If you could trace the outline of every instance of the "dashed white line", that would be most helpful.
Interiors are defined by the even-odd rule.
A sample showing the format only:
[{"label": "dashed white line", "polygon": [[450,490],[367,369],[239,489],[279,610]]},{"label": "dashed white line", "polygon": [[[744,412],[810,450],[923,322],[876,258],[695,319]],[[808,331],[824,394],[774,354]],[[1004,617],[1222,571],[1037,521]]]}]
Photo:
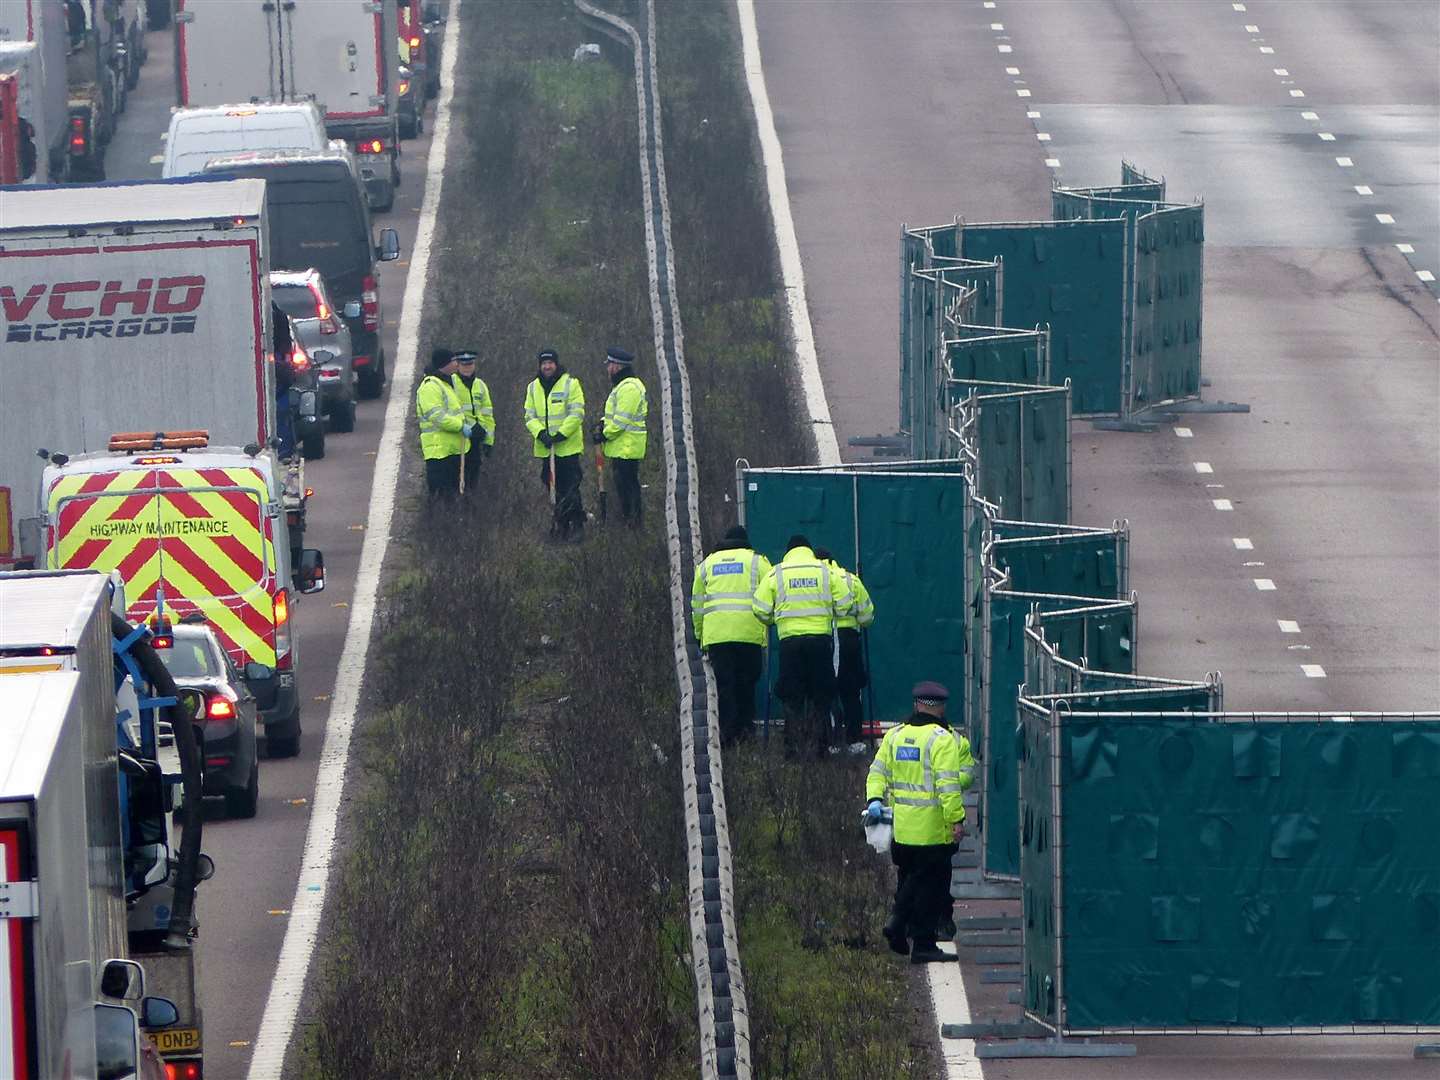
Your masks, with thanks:
[{"label": "dashed white line", "polygon": [[1223,489],[1225,485],[1221,483],[1208,483],[1204,486],[1208,489]]},{"label": "dashed white line", "polygon": [[992,31],[1003,31],[1004,27],[1003,23],[991,23],[990,27]]},{"label": "dashed white line", "polygon": [[1234,546],[1237,550],[1254,550],[1254,545],[1250,538],[1236,537],[1231,539]]},{"label": "dashed white line", "polygon": [[1288,634],[1297,634],[1301,633],[1300,627],[1297,621],[1278,619],[1277,623],[1281,632]]},{"label": "dashed white line", "polygon": [[1320,664],[1301,664],[1302,671],[1307,678],[1327,678],[1325,670]]},{"label": "dashed white line", "polygon": [[1246,568],[1263,567],[1266,565],[1264,561],[1258,560],[1248,560],[1243,564]]},{"label": "dashed white line", "polygon": [[1434,273],[1429,270],[1419,270],[1415,272],[1417,276],[1422,282],[1432,282],[1436,280]]},{"label": "dashed white line", "polygon": [[1020,74],[1020,68],[1012,66],[1005,68],[1006,74],[1013,76],[1016,76]]},{"label": "dashed white line", "polygon": [[1013,52],[1013,47],[1010,45],[1002,44],[997,46],[998,51],[1003,54],[1008,54]]},{"label": "dashed white line", "polygon": [[1201,461],[1193,462],[1193,466],[1196,472],[1202,474],[1211,474],[1214,472],[1213,467],[1210,463]]},{"label": "dashed white line", "polygon": [[1286,68],[1273,68],[1273,73],[1277,76],[1288,77],[1290,73]]},{"label": "dashed white line", "polygon": [[1036,119],[1041,118],[1041,112],[1034,110],[1030,110],[1026,112],[1027,118]]},{"label": "dashed white line", "polygon": [[1395,224],[1395,218],[1390,213],[1375,213],[1376,220],[1380,223],[1383,224],[1391,225]]},{"label": "dashed white line", "polygon": [[1247,11],[1246,4],[1237,2],[1232,4],[1233,10],[1239,12]]},{"label": "dashed white line", "polygon": [[1244,26],[1244,30],[1248,33],[1252,34],[1256,34],[1260,33],[1258,25],[1248,24]]},{"label": "dashed white line", "polygon": [[1023,98],[1029,98],[1032,92],[1028,89],[1018,89],[1016,92],[1017,96]]},{"label": "dashed white line", "polygon": [[996,3],[992,0],[984,0],[983,7],[986,9],[993,9],[996,7]]},{"label": "dashed white line", "polygon": [[1051,134],[1047,132],[1038,132],[1036,135],[1037,140],[1043,142],[1051,141]]},{"label": "dashed white line", "polygon": [[1293,98],[1302,98],[1306,96],[1305,92],[1301,89],[1296,88],[1289,91],[1289,95]]},{"label": "dashed white line", "polygon": [[1253,578],[1255,586],[1258,591],[1276,591],[1276,587],[1275,583],[1272,579],[1264,578]]},{"label": "dashed white line", "polygon": [[1335,159],[1336,163],[1339,167],[1346,168],[1353,167],[1353,159],[1347,156],[1337,156]]},{"label": "dashed white line", "polygon": [[1398,251],[1404,254],[1413,254],[1415,249],[1413,245],[1408,243],[1396,243],[1396,247]]},{"label": "dashed white line", "polygon": [[1233,511],[1234,508],[1231,500],[1226,498],[1216,498],[1211,500],[1214,508],[1218,511]]},{"label": "dashed white line", "polygon": [[1374,194],[1373,189],[1367,185],[1355,185],[1354,189],[1357,195],[1366,196],[1370,196]]},{"label": "dashed white line", "polygon": [[1263,54],[1273,54],[1275,51],[1273,47],[1265,46],[1263,45],[1259,47],[1259,51]]},{"label": "dashed white line", "polygon": [[1332,133],[1328,132],[1321,132],[1317,135],[1322,141],[1333,142],[1336,140],[1336,136]]},{"label": "dashed white line", "polygon": [[1048,168],[1057,169],[1061,167],[1061,161],[1057,158],[1045,158],[1045,164]]},{"label": "dashed white line", "polygon": [[1187,427],[1177,426],[1173,429],[1176,437],[1183,438],[1189,438],[1193,437],[1193,431]]}]

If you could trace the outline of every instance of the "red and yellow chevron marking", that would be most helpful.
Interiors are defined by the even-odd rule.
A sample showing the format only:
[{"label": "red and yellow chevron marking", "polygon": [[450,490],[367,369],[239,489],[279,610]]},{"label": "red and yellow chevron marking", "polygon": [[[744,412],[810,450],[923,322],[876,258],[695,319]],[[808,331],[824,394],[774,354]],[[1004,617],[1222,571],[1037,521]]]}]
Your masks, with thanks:
[{"label": "red and yellow chevron marking", "polygon": [[252,468],[165,469],[121,467],[112,472],[64,475],[49,491],[49,512],[53,527],[49,558],[51,568],[117,570],[125,583],[129,618],[143,620],[164,615],[173,621],[197,611],[205,615],[234,659],[275,665],[273,592],[278,586],[272,522],[263,514],[268,495],[264,476]]}]

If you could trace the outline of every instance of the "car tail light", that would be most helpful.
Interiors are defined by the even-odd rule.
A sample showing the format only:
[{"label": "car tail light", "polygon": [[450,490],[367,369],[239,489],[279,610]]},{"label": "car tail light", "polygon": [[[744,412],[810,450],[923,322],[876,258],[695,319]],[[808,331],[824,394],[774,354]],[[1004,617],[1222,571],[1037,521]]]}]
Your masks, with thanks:
[{"label": "car tail light", "polygon": [[166,1080],[203,1080],[202,1065],[197,1062],[185,1062],[171,1063],[167,1062],[164,1066]]},{"label": "car tail light", "polygon": [[232,758],[228,755],[207,756],[204,760],[205,767],[210,768],[224,768],[230,765]]},{"label": "car tail light", "polygon": [[399,84],[398,95],[402,96],[406,95],[410,89],[410,81],[401,81]]},{"label": "car tail light", "polygon": [[320,368],[320,373],[323,377],[330,378],[339,378],[342,374],[342,369],[337,366],[329,366]]},{"label": "car tail light", "polygon": [[377,281],[373,275],[365,275],[362,284],[362,301],[363,323],[365,331],[377,332],[380,327],[380,310]]},{"label": "car tail light", "polygon": [[173,647],[173,637],[166,635],[157,635],[152,637],[151,644],[156,649],[169,649]]},{"label": "car tail light", "polygon": [[211,695],[208,700],[206,715],[208,719],[234,719],[236,715],[234,704],[225,697],[217,695]]},{"label": "car tail light", "polygon": [[376,155],[381,154],[386,152],[388,148],[386,143],[382,139],[377,138],[364,140],[357,144],[356,149],[358,153]]},{"label": "car tail light", "polygon": [[301,346],[297,345],[292,350],[289,361],[292,368],[298,372],[303,372],[307,370],[310,364],[310,360],[307,354]]},{"label": "car tail light", "polygon": [[70,119],[70,134],[69,145],[71,155],[82,156],[87,152],[88,140],[87,124],[84,115],[72,115]]},{"label": "car tail light", "polygon": [[422,40],[420,36],[416,35],[412,35],[409,40],[409,46],[412,48],[418,48],[421,44]]},{"label": "car tail light", "polygon": [[273,610],[274,614],[276,665],[277,670],[292,670],[291,646],[291,637],[289,625],[290,615],[289,611],[288,590],[282,588],[275,593]]}]

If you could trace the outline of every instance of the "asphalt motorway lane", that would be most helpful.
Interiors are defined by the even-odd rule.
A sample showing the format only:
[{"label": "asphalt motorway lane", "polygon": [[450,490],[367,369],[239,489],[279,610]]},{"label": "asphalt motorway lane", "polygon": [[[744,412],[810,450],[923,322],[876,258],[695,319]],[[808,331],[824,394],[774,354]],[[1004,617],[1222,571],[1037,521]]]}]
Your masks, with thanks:
[{"label": "asphalt motorway lane", "polygon": [[[1171,200],[1206,199],[1205,366],[1208,399],[1250,403],[1251,414],[1192,415],[1149,435],[1097,432],[1081,421],[1073,429],[1073,521],[1085,525],[1131,522],[1131,582],[1141,596],[1140,670],[1180,678],[1221,670],[1229,710],[1433,709],[1440,704],[1440,307],[1432,278],[1440,266],[1440,4],[1415,2],[1052,2],[1048,0],[858,3],[757,0],[759,44],[785,162],[823,379],[841,440],[896,429],[897,265],[900,224],[1048,220],[1052,179],[1075,186],[1116,183],[1122,157],[1167,180]],[[1384,1077],[1433,1075],[1433,1064],[1410,1059],[1415,1037],[1306,1039],[1148,1038],[1130,1061],[970,1061],[966,1076]],[[975,965],[964,965],[973,1016],[1012,1018],[1004,985],[980,984]],[[997,915],[997,906],[972,902],[956,915]]]},{"label": "asphalt motorway lane", "polygon": [[[201,928],[200,992],[205,1015],[205,1068],[207,1080],[240,1080],[244,1077],[269,991],[299,873],[328,707],[348,621],[348,610],[363,539],[363,524],[370,496],[371,478],[389,387],[382,399],[360,402],[354,433],[327,435],[326,458],[306,465],[307,484],[315,493],[309,504],[305,545],[323,550],[328,574],[325,592],[299,598],[294,606],[302,669],[299,676],[304,734],[300,756],[286,760],[261,760],[259,814],[251,821],[230,821],[208,814],[204,848],[216,860],[216,877],[201,887],[198,904]],[[168,30],[148,33],[149,57],[106,156],[109,180],[159,178],[163,139],[175,98],[173,39]],[[400,310],[425,177],[430,141],[428,134],[402,144],[402,182],[393,212],[374,216],[375,228],[394,227],[400,235],[402,256],[379,270],[384,349],[394,358]]]}]

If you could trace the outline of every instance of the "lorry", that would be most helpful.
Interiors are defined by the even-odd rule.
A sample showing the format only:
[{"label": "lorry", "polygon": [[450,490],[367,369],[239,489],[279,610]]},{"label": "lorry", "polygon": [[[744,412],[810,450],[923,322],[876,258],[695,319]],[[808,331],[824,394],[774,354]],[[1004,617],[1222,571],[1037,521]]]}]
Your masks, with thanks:
[{"label": "lorry", "polygon": [[327,132],[331,139],[343,139],[357,155],[371,209],[389,210],[400,182],[398,98],[399,34],[398,0],[289,0],[283,3],[236,3],[232,0],[176,0],[175,21],[177,100],[180,107],[215,106],[249,102],[313,100],[323,107]]},{"label": "lorry", "polygon": [[0,366],[0,399],[6,407],[0,428],[0,569],[39,565],[39,450],[47,447],[73,454],[106,449],[112,433],[137,429],[204,428],[220,443],[268,445],[273,433],[275,391],[269,351],[271,326],[264,182],[206,180],[109,185],[95,188],[30,187],[0,191],[0,317],[4,321]]},{"label": "lorry", "polygon": [[0,74],[6,78],[7,90],[0,90],[0,103],[13,96],[15,112],[6,111],[6,121],[0,133],[0,155],[7,144],[14,147],[18,166],[20,119],[30,126],[35,154],[35,166],[31,176],[4,180],[8,184],[29,179],[35,182],[61,182],[66,178],[68,113],[67,70],[68,41],[64,3],[41,4],[40,0],[0,0],[0,39],[7,47],[0,54]]},{"label": "lorry", "polygon": [[[0,879],[0,1075],[28,1080],[70,1077],[161,1079],[165,1073],[154,1045],[194,1029],[196,1052],[171,1057],[200,1075],[199,1011],[194,996],[194,891],[214,865],[198,853],[200,757],[190,721],[198,702],[180,698],[145,635],[116,617],[117,585],[102,574],[0,573]],[[168,731],[180,748],[178,769],[167,773],[157,753]],[[177,844],[170,815],[177,788],[190,796]],[[148,997],[145,990],[162,986],[178,997]]]},{"label": "lorry", "polygon": [[44,178],[40,161],[44,137],[36,127],[36,121],[45,122],[36,110],[39,60],[34,42],[0,42],[0,184],[18,184],[24,182],[38,182]]}]

